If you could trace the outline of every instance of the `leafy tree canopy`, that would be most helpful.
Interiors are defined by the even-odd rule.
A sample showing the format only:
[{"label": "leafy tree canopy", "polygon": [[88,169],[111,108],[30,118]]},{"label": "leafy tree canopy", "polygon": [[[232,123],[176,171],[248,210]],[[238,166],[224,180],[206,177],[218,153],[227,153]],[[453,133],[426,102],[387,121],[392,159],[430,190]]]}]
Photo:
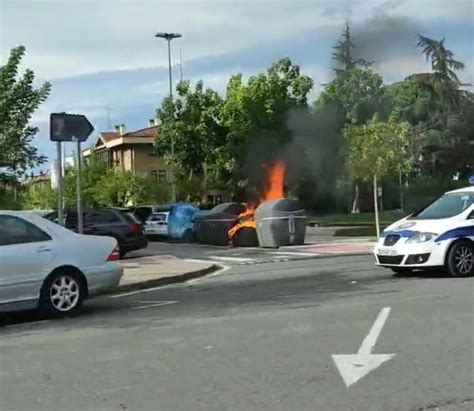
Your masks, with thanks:
[{"label": "leafy tree canopy", "polygon": [[25,54],[25,47],[19,46],[11,50],[10,56],[6,64],[0,67],[0,180],[7,180],[18,177],[29,168],[34,167],[44,162],[45,158],[39,154],[37,149],[33,144],[34,138],[38,131],[38,127],[32,127],[29,123],[33,114],[49,95],[51,87],[49,83],[44,83],[38,89],[33,86],[35,76],[33,70],[27,69],[20,76],[19,67],[22,59]]}]

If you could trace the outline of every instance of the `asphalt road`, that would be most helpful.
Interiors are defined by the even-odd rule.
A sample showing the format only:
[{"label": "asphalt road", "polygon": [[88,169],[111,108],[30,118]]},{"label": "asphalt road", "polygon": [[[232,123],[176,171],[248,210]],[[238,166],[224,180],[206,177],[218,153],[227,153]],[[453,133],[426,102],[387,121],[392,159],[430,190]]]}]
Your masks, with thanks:
[{"label": "asphalt road", "polygon": [[[26,314],[11,319],[0,330],[0,410],[171,410],[312,410],[473,410],[474,403],[474,278],[454,279],[432,274],[409,278],[394,277],[387,271],[374,268],[370,256],[330,258],[248,266],[235,266],[221,274],[188,283],[124,296],[99,298],[88,302],[80,316],[59,321],[24,323],[36,319]],[[354,354],[373,337],[380,312],[388,313],[373,350],[373,354],[396,354],[392,358],[349,387],[344,382],[332,358],[333,354]]]},{"label": "asphalt road", "polygon": [[[308,227],[306,237],[306,246],[295,246],[281,247],[278,249],[266,249],[258,247],[240,247],[218,246],[207,245],[195,243],[184,243],[170,242],[154,238],[145,249],[129,253],[126,258],[129,259],[150,255],[171,255],[183,259],[191,259],[233,266],[236,265],[245,265],[312,258],[316,256],[325,256],[317,246],[341,243],[349,244],[355,244],[368,241],[369,239],[349,237],[334,237],[331,233],[328,228]],[[348,247],[347,254],[351,254],[350,246]],[[332,255],[330,252],[326,255]]]}]

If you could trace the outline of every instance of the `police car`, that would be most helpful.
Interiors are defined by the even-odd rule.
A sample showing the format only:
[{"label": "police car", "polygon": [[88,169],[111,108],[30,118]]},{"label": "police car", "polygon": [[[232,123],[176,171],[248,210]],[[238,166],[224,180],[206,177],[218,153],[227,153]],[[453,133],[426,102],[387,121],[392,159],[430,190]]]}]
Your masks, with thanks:
[{"label": "police car", "polygon": [[389,226],[381,235],[374,251],[377,265],[392,269],[395,273],[407,274],[415,270],[433,268],[444,268],[453,276],[474,276],[474,186],[448,192],[423,209],[412,215]]}]

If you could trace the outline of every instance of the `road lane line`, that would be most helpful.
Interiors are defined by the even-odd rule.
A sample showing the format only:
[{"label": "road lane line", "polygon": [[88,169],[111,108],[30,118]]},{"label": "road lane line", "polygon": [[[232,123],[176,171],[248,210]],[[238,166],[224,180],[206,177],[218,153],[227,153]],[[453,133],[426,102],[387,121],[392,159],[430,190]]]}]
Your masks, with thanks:
[{"label": "road lane line", "polygon": [[149,304],[141,305],[136,307],[132,307],[131,310],[139,310],[148,308],[152,308],[162,306],[178,303],[180,301],[160,301],[160,302]]}]

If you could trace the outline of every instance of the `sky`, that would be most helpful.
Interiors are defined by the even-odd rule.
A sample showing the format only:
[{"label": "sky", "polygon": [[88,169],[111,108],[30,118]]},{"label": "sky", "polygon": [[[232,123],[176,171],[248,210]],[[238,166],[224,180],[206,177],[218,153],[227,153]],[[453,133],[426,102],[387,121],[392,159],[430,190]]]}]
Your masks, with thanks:
[{"label": "sky", "polygon": [[[416,47],[416,33],[437,39],[446,38],[446,45],[466,66],[460,77],[466,83],[474,83],[474,0],[211,0],[0,0],[0,65],[5,62],[12,47],[21,44],[28,50],[22,65],[35,71],[37,84],[49,80],[53,88],[48,99],[35,114],[32,121],[40,130],[35,142],[42,154],[54,159],[54,146],[49,140],[49,113],[61,111],[84,114],[91,120],[97,132],[105,131],[117,124],[125,124],[127,130],[144,128],[155,115],[155,110],[169,91],[166,41],[154,37],[160,31],[180,32],[184,37],[172,41],[173,75],[175,80],[179,79],[181,53],[183,77],[192,81],[203,80],[205,85],[224,93],[229,76],[240,73],[247,77],[262,71],[279,58],[289,57],[314,79],[315,85],[311,99],[316,97],[323,84],[331,80],[331,48],[336,43],[347,19],[352,27],[357,56],[375,61],[373,69],[381,74],[387,84],[400,80],[414,72],[430,71],[430,67]],[[85,145],[93,144],[98,136],[96,132]]]}]

